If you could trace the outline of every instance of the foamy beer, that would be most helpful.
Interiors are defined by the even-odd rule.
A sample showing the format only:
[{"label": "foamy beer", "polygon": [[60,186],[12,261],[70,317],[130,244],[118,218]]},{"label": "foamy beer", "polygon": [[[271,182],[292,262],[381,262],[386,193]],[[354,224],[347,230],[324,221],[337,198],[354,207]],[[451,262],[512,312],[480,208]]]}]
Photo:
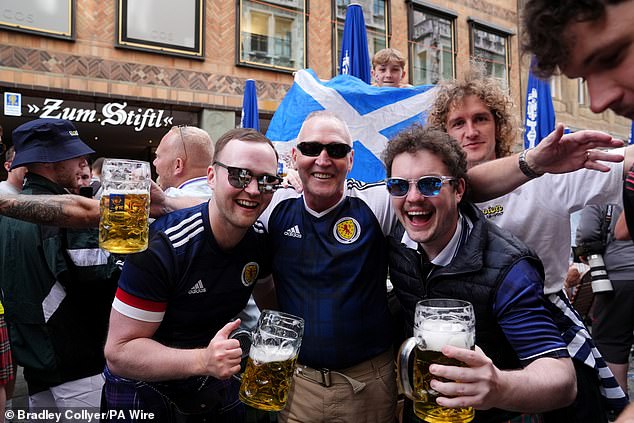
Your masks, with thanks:
[{"label": "foamy beer", "polygon": [[245,370],[242,376],[239,397],[242,402],[252,407],[268,411],[278,411],[283,409],[286,405],[303,333],[304,323],[303,319],[284,313],[268,310],[264,310],[259,318],[257,327],[253,334],[251,347]]},{"label": "foamy beer", "polygon": [[[432,376],[429,372],[429,366],[434,363],[451,366],[465,366],[462,362],[444,356],[441,351],[443,346],[450,345],[461,348],[473,349],[475,345],[475,318],[472,305],[466,301],[447,299],[428,299],[417,303],[415,314],[414,337],[405,341],[399,353],[399,380],[403,391],[414,403],[414,413],[424,421],[436,423],[471,422],[475,416],[473,408],[449,408],[438,405],[435,400],[442,395],[431,388],[430,383]],[[413,375],[413,389],[410,381],[409,372],[409,360],[413,351],[414,356]],[[434,376],[438,380],[447,381],[442,378]]]},{"label": "foamy beer", "polygon": [[133,253],[145,250],[148,245],[148,224],[150,197],[150,167],[148,162],[132,160],[106,159],[103,164],[102,172],[103,180],[102,186],[103,190],[100,207],[99,242],[101,248],[114,253]]}]

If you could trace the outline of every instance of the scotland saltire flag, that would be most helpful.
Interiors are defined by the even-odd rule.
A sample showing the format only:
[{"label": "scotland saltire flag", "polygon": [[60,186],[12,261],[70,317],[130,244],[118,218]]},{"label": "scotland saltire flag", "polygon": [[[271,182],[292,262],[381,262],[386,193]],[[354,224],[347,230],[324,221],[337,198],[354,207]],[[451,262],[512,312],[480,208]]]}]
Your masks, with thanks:
[{"label": "scotland saltire flag", "polygon": [[342,43],[340,67],[340,74],[354,76],[369,84],[371,80],[370,64],[366,28],[361,5],[356,3],[348,5],[347,9],[342,38]]},{"label": "scotland saltire flag", "polygon": [[436,90],[430,85],[417,86],[409,88],[375,87],[369,85],[357,78],[347,75],[340,75],[328,81],[320,81],[312,70],[301,70],[296,73],[294,83],[276,111],[271,121],[266,135],[276,146],[282,157],[289,152],[307,115],[316,110],[328,110],[340,116],[347,124],[352,135],[354,152],[354,165],[348,177],[367,182],[374,182],[385,178],[385,169],[381,160],[381,155],[388,141],[401,130],[415,123],[424,124],[428,110],[434,100]]},{"label": "scotland saltire flag", "polygon": [[241,119],[241,128],[252,128],[258,131],[260,130],[259,123],[259,115],[255,82],[252,78],[246,81],[243,101],[243,105]]},{"label": "scotland saltire flag", "polygon": [[555,126],[555,117],[549,81],[548,82],[535,77],[529,67],[529,72],[526,101],[526,117],[524,137],[524,145],[525,149],[533,147],[554,130]]}]

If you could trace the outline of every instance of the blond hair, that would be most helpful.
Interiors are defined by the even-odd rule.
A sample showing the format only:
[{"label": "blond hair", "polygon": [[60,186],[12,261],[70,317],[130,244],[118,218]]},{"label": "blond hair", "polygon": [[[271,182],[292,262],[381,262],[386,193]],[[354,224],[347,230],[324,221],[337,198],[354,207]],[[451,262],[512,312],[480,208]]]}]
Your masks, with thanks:
[{"label": "blond hair", "polygon": [[398,64],[404,69],[406,64],[405,58],[402,53],[398,50],[393,48],[385,48],[375,53],[372,59],[372,68],[381,65],[385,65],[391,62],[394,62]]}]

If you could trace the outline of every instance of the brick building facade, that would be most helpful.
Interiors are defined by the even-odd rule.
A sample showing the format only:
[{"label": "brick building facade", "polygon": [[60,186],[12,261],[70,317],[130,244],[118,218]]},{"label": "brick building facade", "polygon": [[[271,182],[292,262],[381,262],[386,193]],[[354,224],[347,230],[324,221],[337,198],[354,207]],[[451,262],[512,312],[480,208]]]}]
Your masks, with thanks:
[{"label": "brick building facade", "polygon": [[[181,2],[157,1],[157,7],[201,8],[200,55],[175,54],[161,44],[132,49],[120,42],[123,26],[132,34],[135,23],[133,6],[149,2],[138,0],[50,0],[59,7],[68,7],[74,28],[71,35],[52,34],[32,27],[39,22],[33,1],[7,0],[0,13],[0,87],[5,95],[5,113],[0,113],[0,123],[5,129],[5,140],[11,145],[10,131],[23,122],[43,115],[74,118],[80,131],[99,155],[118,155],[150,160],[157,142],[172,124],[198,125],[209,131],[214,139],[239,121],[244,85],[248,77],[256,80],[263,130],[292,83],[292,71],[305,66],[313,69],[321,79],[330,79],[335,73],[342,15],[349,0],[190,0]],[[408,75],[412,83],[434,82],[439,77],[461,75],[476,50],[489,58],[494,73],[504,79],[520,113],[522,108],[527,73],[518,51],[518,2],[506,0],[423,1],[419,0],[362,0],[364,9],[372,53],[386,44],[405,52],[409,62]],[[595,115],[577,101],[576,82],[561,79],[554,103],[559,118],[575,129],[591,127],[627,136],[629,123],[610,112]],[[170,38],[172,26],[187,33],[189,24],[178,20],[179,14],[162,26],[158,37]],[[7,92],[21,95],[21,116],[6,114]]]}]

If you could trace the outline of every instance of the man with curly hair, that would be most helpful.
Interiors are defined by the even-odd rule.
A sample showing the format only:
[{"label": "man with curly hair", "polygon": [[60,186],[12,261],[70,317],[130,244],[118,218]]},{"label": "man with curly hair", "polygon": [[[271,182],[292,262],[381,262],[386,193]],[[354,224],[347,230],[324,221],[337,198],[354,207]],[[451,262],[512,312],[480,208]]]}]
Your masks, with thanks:
[{"label": "man with curly hair", "polygon": [[[516,235],[537,253],[544,265],[546,274],[544,291],[551,302],[551,307],[569,345],[569,351],[577,363],[597,362],[596,370],[602,377],[603,385],[599,388],[608,408],[619,412],[626,404],[625,395],[611,375],[603,359],[591,343],[590,336],[580,320],[568,318],[574,314],[562,289],[565,278],[570,250],[570,213],[592,204],[619,202],[622,193],[621,182],[624,171],[631,163],[634,155],[630,154],[626,164],[609,164],[612,169],[608,174],[581,170],[563,175],[546,174],[538,178],[539,174],[520,164],[526,175],[535,179],[506,195],[477,205],[489,220]],[[469,167],[507,155],[516,138],[517,126],[512,101],[495,79],[485,76],[479,66],[473,66],[462,79],[447,81],[440,86],[438,95],[431,109],[427,125],[445,131],[459,142],[466,154]],[[605,412],[588,405],[594,402],[591,396],[597,394],[597,376],[584,366],[577,369],[579,395],[573,409],[592,419],[579,421],[605,421]],[[568,421],[566,416],[558,415],[551,421]],[[560,123],[554,132],[561,134],[564,128]],[[532,152],[528,150],[522,154],[525,160]],[[584,347],[579,348],[579,340],[583,340]]]},{"label": "man with curly hair", "polygon": [[[517,122],[512,112],[513,104],[511,99],[502,89],[496,79],[484,77],[484,72],[478,64],[474,63],[461,80],[451,80],[443,82],[431,109],[427,122],[427,126],[445,131],[457,139],[467,154],[468,167],[470,168],[478,164],[511,154],[511,148],[515,141],[517,130]],[[461,138],[457,137],[456,129],[465,127],[465,114],[469,114],[473,121],[474,126],[492,124],[495,132],[494,137],[484,138],[479,136],[481,131],[473,131],[465,132]]]}]

